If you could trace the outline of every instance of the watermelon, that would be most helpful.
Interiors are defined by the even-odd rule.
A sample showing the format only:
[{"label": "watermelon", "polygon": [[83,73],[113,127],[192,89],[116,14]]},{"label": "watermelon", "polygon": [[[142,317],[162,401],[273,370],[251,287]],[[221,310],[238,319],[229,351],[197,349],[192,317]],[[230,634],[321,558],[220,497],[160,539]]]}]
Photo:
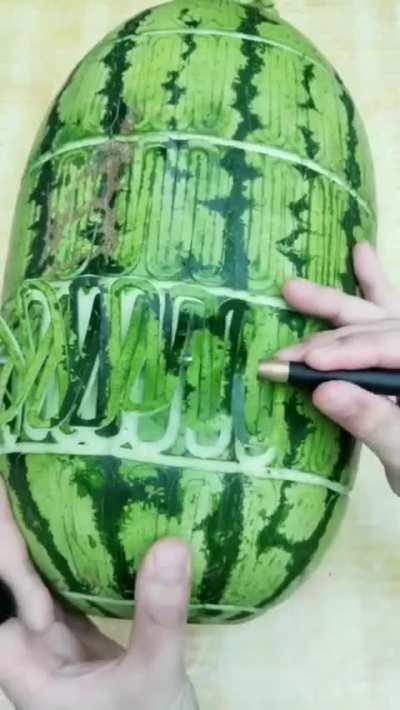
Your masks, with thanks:
[{"label": "watermelon", "polygon": [[279,384],[261,384],[257,378],[258,361],[326,326],[291,310],[282,297],[282,286],[291,277],[302,277],[352,293],[358,292],[352,267],[352,249],[359,240],[375,240],[376,211],[373,169],[367,137],[352,98],[334,69],[309,41],[282,19],[271,2],[222,0],[175,0],[136,15],[105,37],[77,66],[50,107],[29,157],[17,203],[5,280],[0,328],[0,459],[15,515],[35,564],[53,591],[73,607],[94,615],[130,618],[135,574],[148,548],[161,537],[181,536],[193,551],[193,584],[189,620],[200,624],[249,620],[288,596],[317,564],[341,522],[355,474],[357,449],[352,439],[314,409],[308,392]]}]

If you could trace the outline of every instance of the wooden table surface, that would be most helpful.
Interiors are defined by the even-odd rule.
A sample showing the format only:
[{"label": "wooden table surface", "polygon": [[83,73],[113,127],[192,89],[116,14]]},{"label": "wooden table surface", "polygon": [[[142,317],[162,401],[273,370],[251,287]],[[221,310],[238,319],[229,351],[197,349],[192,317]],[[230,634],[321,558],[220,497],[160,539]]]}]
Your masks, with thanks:
[{"label": "wooden table surface", "polygon": [[[229,628],[191,628],[188,633],[188,664],[204,710],[312,710],[398,710],[400,657],[400,502],[388,490],[379,464],[371,454],[364,451],[360,473],[344,525],[319,570],[288,602],[253,622]],[[1,279],[15,198],[26,157],[43,114],[69,72],[88,49],[118,23],[150,3],[141,0],[0,0],[0,182],[2,193],[0,204],[0,275]],[[379,248],[391,277],[400,279],[400,0],[277,0],[282,14],[312,38],[337,67],[356,99],[367,124],[376,163],[380,213]],[[125,640],[128,631],[122,623],[110,622],[102,625],[111,635]],[[0,698],[0,710],[11,708],[5,699]]]}]

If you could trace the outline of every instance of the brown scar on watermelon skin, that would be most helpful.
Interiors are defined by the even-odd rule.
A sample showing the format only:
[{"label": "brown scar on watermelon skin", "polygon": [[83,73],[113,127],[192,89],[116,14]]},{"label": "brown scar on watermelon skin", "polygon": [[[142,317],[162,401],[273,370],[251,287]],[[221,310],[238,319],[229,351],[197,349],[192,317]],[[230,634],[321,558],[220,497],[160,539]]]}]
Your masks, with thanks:
[{"label": "brown scar on watermelon skin", "polygon": [[[134,160],[134,145],[125,144],[120,142],[111,140],[111,143],[105,145],[103,149],[104,153],[104,157],[100,157],[99,162],[99,171],[102,172],[102,168],[105,168],[106,181],[106,187],[103,197],[94,205],[104,212],[104,221],[103,225],[104,233],[104,244],[98,246],[97,251],[94,255],[95,258],[101,254],[105,257],[112,255],[118,243],[117,222],[117,217],[115,209],[115,199],[119,190],[122,169]],[[120,134],[123,136],[131,135],[135,130],[135,118],[132,108],[127,114],[121,125]]]}]

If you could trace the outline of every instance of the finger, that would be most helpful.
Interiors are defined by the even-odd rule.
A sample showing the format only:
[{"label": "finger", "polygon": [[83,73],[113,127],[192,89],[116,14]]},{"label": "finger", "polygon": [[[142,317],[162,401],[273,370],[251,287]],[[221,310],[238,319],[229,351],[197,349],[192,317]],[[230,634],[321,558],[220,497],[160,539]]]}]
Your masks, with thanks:
[{"label": "finger", "polygon": [[332,345],[333,343],[346,335],[352,335],[357,333],[361,333],[366,331],[370,333],[379,330],[384,330],[380,326],[381,322],[387,324],[387,321],[374,321],[374,323],[366,325],[350,325],[339,328],[335,328],[331,330],[323,330],[318,333],[314,333],[301,342],[278,351],[275,357],[279,360],[290,360],[293,362],[299,362],[305,358],[306,353],[317,347],[328,345]]},{"label": "finger", "polygon": [[312,401],[319,410],[368,446],[381,460],[387,471],[389,483],[394,491],[400,496],[400,409],[388,399],[370,393],[352,384],[341,382],[329,382],[322,385],[315,390]]},{"label": "finger", "polygon": [[31,630],[42,631],[54,620],[54,605],[50,594],[37,573],[29,557],[26,546],[14,520],[4,483],[0,476],[0,576],[9,587],[15,598],[19,617]]},{"label": "finger", "polygon": [[304,362],[311,367],[321,371],[342,369],[349,370],[353,369],[380,368],[396,369],[400,367],[400,328],[395,331],[387,332],[378,330],[372,334],[368,331],[340,337],[329,343],[315,344],[309,343],[303,354]]},{"label": "finger", "polygon": [[354,250],[354,266],[357,279],[363,294],[367,300],[384,309],[390,313],[400,315],[400,293],[390,282],[375,250],[367,241],[357,244]]},{"label": "finger", "polygon": [[127,654],[128,661],[133,658],[147,666],[155,664],[169,672],[183,668],[184,636],[190,590],[190,556],[187,546],[180,540],[171,539],[159,542],[150,551],[139,574],[136,589],[136,610],[135,623]]},{"label": "finger", "polygon": [[355,296],[351,296],[333,288],[319,285],[303,279],[297,279],[288,282],[285,286],[283,292],[286,301],[298,311],[308,315],[329,320],[335,325],[340,326],[373,321],[385,317],[385,312],[378,306]]},{"label": "finger", "polygon": [[48,670],[45,665],[41,663],[40,655],[31,652],[32,637],[30,633],[19,620],[13,619],[8,621],[0,627],[0,686],[10,698],[16,707],[28,707],[33,697],[37,697],[37,690],[43,686],[48,678]]},{"label": "finger", "polygon": [[281,350],[276,354],[276,358],[282,360],[300,361],[304,360],[306,353],[318,347],[332,345],[337,341],[344,337],[363,333],[367,333],[374,337],[375,332],[382,332],[398,328],[400,331],[400,320],[396,320],[392,319],[386,320],[376,321],[367,324],[346,326],[340,328],[314,333],[302,342],[288,347]]}]

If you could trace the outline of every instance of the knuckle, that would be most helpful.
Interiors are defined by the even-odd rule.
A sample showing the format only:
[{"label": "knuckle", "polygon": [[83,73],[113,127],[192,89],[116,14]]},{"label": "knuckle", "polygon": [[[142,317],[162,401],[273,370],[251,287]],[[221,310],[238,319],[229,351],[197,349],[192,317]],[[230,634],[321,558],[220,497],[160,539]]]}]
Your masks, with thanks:
[{"label": "knuckle", "polygon": [[346,348],[356,345],[358,341],[362,339],[362,336],[357,337],[357,335],[344,333],[338,336],[335,342],[335,347],[342,348]]},{"label": "knuckle", "polygon": [[324,343],[336,337],[334,331],[323,331],[314,333],[308,337],[305,343],[311,347],[313,347],[320,343]]}]

